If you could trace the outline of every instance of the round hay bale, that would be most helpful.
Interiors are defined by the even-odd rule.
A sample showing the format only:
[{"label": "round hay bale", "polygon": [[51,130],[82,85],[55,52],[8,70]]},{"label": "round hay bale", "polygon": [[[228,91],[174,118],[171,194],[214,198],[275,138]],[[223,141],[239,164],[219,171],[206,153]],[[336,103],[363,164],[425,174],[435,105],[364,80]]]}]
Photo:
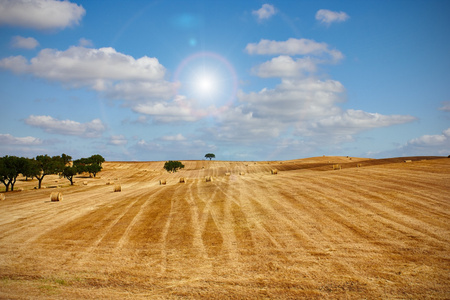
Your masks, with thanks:
[{"label": "round hay bale", "polygon": [[413,161],[411,160],[404,160],[405,163],[409,163]]},{"label": "round hay bale", "polygon": [[245,172],[239,172],[239,175],[245,175]]},{"label": "round hay bale", "polygon": [[3,193],[1,194],[0,195],[0,201],[4,201],[6,198],[6,197]]},{"label": "round hay bale", "polygon": [[226,171],[225,176],[230,176],[231,175],[228,171],[227,173]]},{"label": "round hay bale", "polygon": [[184,177],[182,177],[179,179],[179,183],[185,183],[186,181]]},{"label": "round hay bale", "polygon": [[88,182],[87,181],[83,181],[83,185],[88,185]]},{"label": "round hay bale", "polygon": [[159,181],[160,185],[166,185],[166,179],[162,179]]},{"label": "round hay bale", "polygon": [[211,176],[206,176],[205,179],[206,182],[211,182],[212,180]]},{"label": "round hay bale", "polygon": [[358,165],[357,163],[357,166],[358,168],[362,166],[363,165],[359,163]]},{"label": "round hay bale", "polygon": [[110,185],[114,184],[114,182],[110,180],[108,180],[106,184],[106,185]]},{"label": "round hay bale", "polygon": [[62,198],[62,193],[60,192],[52,192],[50,196],[52,202],[62,201],[63,197]]},{"label": "round hay bale", "polygon": [[276,175],[278,173],[277,169],[272,169],[271,172],[271,174]]},{"label": "round hay bale", "polygon": [[114,190],[114,192],[121,192],[121,185],[115,185]]}]

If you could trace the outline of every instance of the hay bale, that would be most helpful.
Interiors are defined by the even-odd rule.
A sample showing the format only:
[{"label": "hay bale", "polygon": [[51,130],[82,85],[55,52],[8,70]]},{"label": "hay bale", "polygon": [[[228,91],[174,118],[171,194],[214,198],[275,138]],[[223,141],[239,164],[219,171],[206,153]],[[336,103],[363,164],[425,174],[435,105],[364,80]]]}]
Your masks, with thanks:
[{"label": "hay bale", "polygon": [[211,176],[206,176],[205,179],[206,182],[211,182],[212,180]]},{"label": "hay bale", "polygon": [[245,175],[245,172],[239,172],[239,175]]},{"label": "hay bale", "polygon": [[87,181],[83,181],[83,185],[87,185],[89,183]]},{"label": "hay bale", "polygon": [[358,165],[357,163],[357,166],[358,168],[362,166],[363,165],[359,163]]},{"label": "hay bale", "polygon": [[166,179],[162,179],[159,181],[160,185],[166,185]]},{"label": "hay bale", "polygon": [[271,172],[271,174],[276,175],[278,173],[277,169],[272,169]]},{"label": "hay bale", "polygon": [[409,163],[413,161],[411,160],[404,160],[405,163]]},{"label": "hay bale", "polygon": [[333,166],[333,170],[341,170],[341,165],[339,164],[334,164]]},{"label": "hay bale", "polygon": [[228,171],[227,173],[226,171],[225,176],[230,176],[231,175]]},{"label": "hay bale", "polygon": [[121,185],[117,184],[119,185],[115,185],[114,190],[114,192],[121,192]]},{"label": "hay bale", "polygon": [[108,180],[106,184],[106,185],[110,185],[114,184],[114,182],[110,180]]},{"label": "hay bale", "polygon": [[6,197],[3,193],[1,194],[0,195],[0,201],[4,201],[6,198]]},{"label": "hay bale", "polygon": [[62,193],[60,192],[52,192],[50,196],[52,202],[62,201],[63,200]]},{"label": "hay bale", "polygon": [[182,177],[179,179],[179,183],[185,183],[186,181],[184,177]]}]

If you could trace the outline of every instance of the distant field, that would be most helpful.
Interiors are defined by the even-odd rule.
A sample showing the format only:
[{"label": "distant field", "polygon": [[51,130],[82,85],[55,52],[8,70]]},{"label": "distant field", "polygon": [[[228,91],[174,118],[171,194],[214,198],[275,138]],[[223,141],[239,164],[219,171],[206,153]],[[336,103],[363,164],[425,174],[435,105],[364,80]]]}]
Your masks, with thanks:
[{"label": "distant field", "polygon": [[[43,185],[50,188],[35,190],[37,180],[18,179],[15,188],[23,191],[5,193],[7,199],[0,202],[0,298],[22,299],[137,298],[213,298],[259,299],[263,298],[420,299],[450,299],[450,158],[432,157],[395,158],[380,160],[345,157],[318,157],[299,160],[259,162],[184,161],[185,169],[171,175],[163,170],[164,162],[107,162],[97,178],[75,177],[75,186],[70,186],[69,181],[52,175],[44,178]],[[55,191],[63,192],[63,201],[51,203],[50,194]],[[113,192],[116,184],[121,184],[122,192]],[[212,176],[212,182],[205,182],[206,176]],[[340,165],[340,170],[333,170],[333,165]],[[270,174],[273,169],[279,170],[277,175]],[[167,185],[159,185],[162,179],[167,181]],[[187,182],[178,183],[181,176]]]}]

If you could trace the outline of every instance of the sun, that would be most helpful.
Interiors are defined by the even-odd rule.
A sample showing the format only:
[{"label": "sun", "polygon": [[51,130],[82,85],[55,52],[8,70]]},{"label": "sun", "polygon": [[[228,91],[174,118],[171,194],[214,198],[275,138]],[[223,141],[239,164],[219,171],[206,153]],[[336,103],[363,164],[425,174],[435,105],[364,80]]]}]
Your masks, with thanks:
[{"label": "sun", "polygon": [[237,89],[237,78],[236,73],[233,67],[227,59],[218,54],[210,52],[200,52],[193,54],[182,61],[174,73],[174,82],[177,82],[176,93],[184,98],[190,110],[202,112],[207,111],[211,114],[219,113],[231,106],[236,97]]},{"label": "sun", "polygon": [[206,96],[209,95],[213,94],[216,88],[218,88],[217,85],[217,80],[216,80],[214,75],[212,74],[202,74],[195,79],[194,85],[195,83],[195,88],[198,92],[198,94]]}]

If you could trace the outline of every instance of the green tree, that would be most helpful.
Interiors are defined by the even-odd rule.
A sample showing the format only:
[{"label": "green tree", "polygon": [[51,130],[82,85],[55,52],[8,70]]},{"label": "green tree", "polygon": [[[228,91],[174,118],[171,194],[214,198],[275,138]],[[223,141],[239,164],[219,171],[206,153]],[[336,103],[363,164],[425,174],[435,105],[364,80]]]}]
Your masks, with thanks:
[{"label": "green tree", "polygon": [[74,165],[77,169],[78,173],[88,172],[88,173],[94,175],[92,176],[96,177],[97,173],[101,171],[102,169],[102,163],[106,160],[100,155],[96,154],[88,158],[81,158],[77,160],[74,161]]},{"label": "green tree", "polygon": [[209,153],[205,155],[205,158],[209,158],[211,160],[213,158],[215,158],[215,154],[211,153]]},{"label": "green tree", "polygon": [[102,163],[106,161],[105,160],[101,155],[98,154],[94,155],[93,155],[87,159],[91,162],[89,163],[100,165],[98,166],[102,167]]},{"label": "green tree", "polygon": [[185,168],[184,167],[184,165],[179,161],[167,161],[169,162],[165,162],[164,167],[168,172],[175,172],[179,169]]},{"label": "green tree", "polygon": [[71,185],[73,185],[73,178],[78,172],[76,167],[74,166],[67,166],[63,168],[62,175],[70,181]]},{"label": "green tree", "polygon": [[95,163],[93,163],[85,167],[85,170],[91,174],[93,174],[94,178],[95,178],[97,173],[101,171],[102,167],[102,166]]},{"label": "green tree", "polygon": [[64,160],[60,157],[62,156],[55,156],[51,157],[47,155],[40,155],[35,158],[37,166],[36,171],[36,174],[33,175],[38,179],[39,182],[38,187],[40,190],[43,178],[47,175],[52,174],[58,174],[62,172],[64,168]]},{"label": "green tree", "polygon": [[5,186],[5,191],[8,192],[10,186],[12,192],[14,189],[14,185],[18,176],[18,175],[22,173],[25,167],[27,158],[12,156],[5,156],[0,159],[0,180]]}]

